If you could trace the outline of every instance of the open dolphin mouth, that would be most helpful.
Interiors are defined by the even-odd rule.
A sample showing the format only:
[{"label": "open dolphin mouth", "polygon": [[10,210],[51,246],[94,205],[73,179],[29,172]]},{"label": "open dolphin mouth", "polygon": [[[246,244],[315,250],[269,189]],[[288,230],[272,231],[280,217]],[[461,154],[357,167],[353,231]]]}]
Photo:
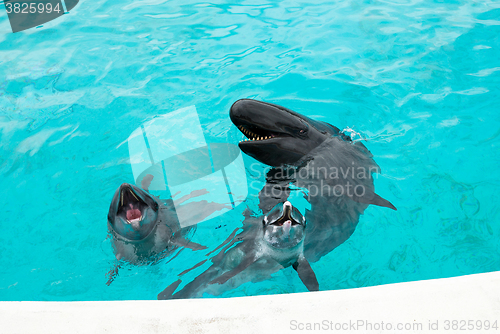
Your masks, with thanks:
[{"label": "open dolphin mouth", "polygon": [[117,212],[117,216],[119,216],[132,226],[134,230],[138,230],[140,228],[140,224],[143,219],[144,212],[148,206],[140,196],[136,195],[131,187],[123,187],[120,192],[120,199]]},{"label": "open dolphin mouth", "polygon": [[289,137],[289,135],[259,127],[255,125],[237,125],[238,129],[248,138],[242,142],[249,141],[262,141],[269,140],[275,138],[285,137]]},{"label": "open dolphin mouth", "polygon": [[[290,202],[286,201],[283,205],[283,211],[281,215],[276,219],[271,219],[268,225],[281,226],[288,225],[286,226],[304,225],[304,220],[303,216],[298,213],[297,209],[293,208]],[[269,216],[275,216],[272,212]],[[268,219],[266,216],[266,220]]]},{"label": "open dolphin mouth", "polygon": [[130,241],[138,241],[143,239],[149,235],[154,229],[158,220],[159,204],[153,197],[138,187],[124,182],[116,191],[113,198],[108,215],[108,226],[115,235]]},{"label": "open dolphin mouth", "polygon": [[266,240],[267,244],[275,248],[282,249],[286,249],[297,246],[304,239],[305,222],[305,218],[296,208],[292,206],[290,202],[287,201],[282,204],[279,204],[272,209],[269,215],[265,216],[263,221],[264,225],[264,240]]}]

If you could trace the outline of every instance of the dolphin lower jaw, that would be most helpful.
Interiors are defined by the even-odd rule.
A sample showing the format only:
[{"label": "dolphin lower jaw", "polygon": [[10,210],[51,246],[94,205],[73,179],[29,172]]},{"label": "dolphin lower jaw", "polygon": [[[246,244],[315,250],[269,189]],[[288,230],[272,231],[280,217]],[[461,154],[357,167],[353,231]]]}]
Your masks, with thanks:
[{"label": "dolphin lower jaw", "polygon": [[303,226],[296,226],[287,231],[282,228],[276,228],[272,230],[267,229],[264,233],[264,242],[269,249],[286,251],[290,251],[296,248],[303,246],[304,241],[305,237],[304,230]]},{"label": "dolphin lower jaw", "polygon": [[115,236],[119,236],[119,240],[120,239],[127,242],[140,242],[144,240],[152,234],[159,222],[158,217],[158,213],[152,209],[148,207],[144,211],[140,217],[130,220],[126,219],[122,216],[116,216],[115,221],[111,223],[111,228],[114,232]]},{"label": "dolphin lower jaw", "polygon": [[127,219],[126,221],[131,225],[134,230],[138,231],[141,227],[141,223],[143,219],[143,215],[139,216],[141,217],[135,219],[129,220]]},{"label": "dolphin lower jaw", "polygon": [[261,141],[244,141],[239,143],[239,147],[244,153],[260,162],[270,166],[277,167],[285,165],[293,165],[303,158],[303,155],[291,150],[281,149],[284,138],[275,138]]}]

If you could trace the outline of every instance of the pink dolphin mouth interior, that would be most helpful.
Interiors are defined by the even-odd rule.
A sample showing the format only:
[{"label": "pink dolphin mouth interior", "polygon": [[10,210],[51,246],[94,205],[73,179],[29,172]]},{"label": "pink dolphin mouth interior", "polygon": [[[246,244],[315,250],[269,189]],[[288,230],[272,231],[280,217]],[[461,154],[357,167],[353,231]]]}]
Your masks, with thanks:
[{"label": "pink dolphin mouth interior", "polygon": [[127,210],[126,213],[127,220],[131,221],[137,219],[141,218],[142,215],[140,210],[138,209],[133,208],[132,204],[129,204],[130,208],[130,209]]}]

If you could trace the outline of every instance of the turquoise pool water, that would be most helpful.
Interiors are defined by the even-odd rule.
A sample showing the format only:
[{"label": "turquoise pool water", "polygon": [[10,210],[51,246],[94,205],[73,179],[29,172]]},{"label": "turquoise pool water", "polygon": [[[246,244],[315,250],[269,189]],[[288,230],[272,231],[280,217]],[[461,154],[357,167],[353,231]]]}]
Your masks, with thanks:
[{"label": "turquoise pool water", "polygon": [[[500,158],[500,1],[266,1],[244,1],[240,5],[224,2],[83,0],[67,15],[36,28],[12,35],[5,10],[0,9],[0,194],[2,205],[0,244],[0,300],[88,300],[151,299],[176,279],[176,275],[205,256],[186,249],[170,262],[147,266],[125,266],[111,286],[106,286],[106,274],[115,262],[107,234],[106,218],[113,193],[122,182],[133,182],[126,139],[137,127],[158,115],[195,104],[207,142],[235,142],[241,138],[227,116],[233,101],[245,97],[276,103],[343,129],[350,128],[361,135],[383,171],[376,181],[377,193],[393,202],[399,211],[370,206],[350,239],[313,265],[322,291],[455,276],[500,270],[499,172]],[[221,297],[307,291],[290,267],[264,282],[244,284]],[[242,221],[241,208],[199,225],[193,240],[215,247]],[[249,193],[248,205],[255,205],[255,192]],[[256,162],[244,156],[245,163]]]}]

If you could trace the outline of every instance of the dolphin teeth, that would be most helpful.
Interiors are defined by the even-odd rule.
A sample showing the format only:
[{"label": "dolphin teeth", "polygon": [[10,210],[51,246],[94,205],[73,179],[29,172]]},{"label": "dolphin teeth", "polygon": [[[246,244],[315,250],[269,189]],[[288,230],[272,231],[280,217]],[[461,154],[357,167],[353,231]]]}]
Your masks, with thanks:
[{"label": "dolphin teeth", "polygon": [[138,202],[139,200],[136,195],[135,195],[133,191],[130,191],[134,197],[135,197]]},{"label": "dolphin teeth", "polygon": [[126,219],[129,224],[133,224],[131,223],[134,222],[141,221],[143,218],[142,214],[139,218],[134,219],[131,221],[128,219]]}]

